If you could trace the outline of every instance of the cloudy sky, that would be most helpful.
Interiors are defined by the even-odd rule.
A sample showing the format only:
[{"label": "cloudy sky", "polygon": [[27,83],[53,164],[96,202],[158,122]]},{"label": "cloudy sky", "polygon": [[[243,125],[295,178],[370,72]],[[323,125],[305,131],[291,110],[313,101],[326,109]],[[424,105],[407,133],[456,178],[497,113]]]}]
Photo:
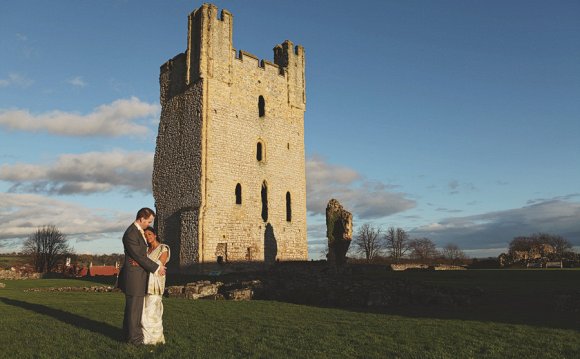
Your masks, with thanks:
[{"label": "cloudy sky", "polygon": [[[499,255],[514,236],[538,232],[559,233],[580,247],[580,7],[579,1],[464,1],[304,1],[214,1],[234,14],[234,46],[270,61],[273,57],[272,47],[288,39],[305,47],[307,68],[306,138],[309,244],[311,258],[318,258],[325,242],[324,210],[329,198],[336,198],[354,214],[355,228],[364,223],[405,228],[413,237],[429,237],[439,246],[454,242],[473,256]],[[22,241],[39,226],[53,223],[68,235],[77,253],[109,253],[122,251],[120,236],[140,206],[155,207],[151,192],[151,170],[160,109],[158,77],[161,64],[186,49],[187,14],[202,4],[196,1],[107,0],[103,1],[44,1],[20,0],[0,3],[0,252],[18,250]]]}]

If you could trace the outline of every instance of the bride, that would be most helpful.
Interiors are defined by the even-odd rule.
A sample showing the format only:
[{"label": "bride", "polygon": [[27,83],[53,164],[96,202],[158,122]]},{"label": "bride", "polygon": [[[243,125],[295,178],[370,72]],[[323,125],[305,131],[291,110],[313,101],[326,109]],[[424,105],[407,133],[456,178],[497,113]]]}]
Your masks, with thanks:
[{"label": "bride", "polygon": [[[144,340],[144,344],[154,344],[165,343],[163,331],[162,320],[163,310],[162,297],[165,287],[165,276],[160,276],[152,273],[149,275],[148,290],[144,302],[141,325],[143,330]],[[170,251],[168,246],[159,242],[153,228],[149,227],[144,230],[146,239],[148,243],[148,257],[152,260],[162,265],[166,265],[170,257]]]}]

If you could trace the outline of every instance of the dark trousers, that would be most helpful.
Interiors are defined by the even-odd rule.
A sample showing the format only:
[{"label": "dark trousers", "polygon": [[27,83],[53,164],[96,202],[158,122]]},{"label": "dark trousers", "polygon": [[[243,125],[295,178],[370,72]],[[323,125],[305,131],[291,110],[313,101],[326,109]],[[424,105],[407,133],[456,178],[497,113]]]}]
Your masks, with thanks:
[{"label": "dark trousers", "polygon": [[141,325],[141,321],[144,302],[144,296],[137,296],[125,295],[126,300],[124,313],[123,330],[127,342],[134,344],[143,344],[143,333]]}]

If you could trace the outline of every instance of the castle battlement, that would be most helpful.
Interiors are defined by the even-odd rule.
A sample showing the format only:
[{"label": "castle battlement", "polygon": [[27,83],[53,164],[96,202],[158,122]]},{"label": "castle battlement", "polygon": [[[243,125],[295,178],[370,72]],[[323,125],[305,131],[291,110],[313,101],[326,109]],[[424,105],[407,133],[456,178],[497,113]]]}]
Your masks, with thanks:
[{"label": "castle battlement", "polygon": [[233,49],[233,53],[235,57],[235,60],[242,62],[246,62],[251,61],[254,67],[263,69],[267,73],[269,73],[273,75],[277,75],[284,79],[285,69],[272,62],[267,60],[261,59],[255,55],[250,53],[243,50],[235,51],[237,50]]},{"label": "castle battlement", "polygon": [[255,68],[260,68],[264,70],[264,75],[285,79],[289,83],[288,90],[294,92],[287,97],[293,102],[295,107],[302,108],[305,102],[304,48],[287,40],[273,48],[274,55],[273,61],[261,59],[251,53],[244,50],[236,50],[233,45],[233,15],[225,9],[220,12],[216,5],[205,4],[188,15],[188,27],[187,48],[185,52],[176,56],[161,66],[161,80],[170,82],[162,86],[162,97],[167,98],[173,97],[177,91],[182,91],[202,78],[213,78],[230,84],[233,78],[239,76],[233,72],[246,71],[251,71]]}]

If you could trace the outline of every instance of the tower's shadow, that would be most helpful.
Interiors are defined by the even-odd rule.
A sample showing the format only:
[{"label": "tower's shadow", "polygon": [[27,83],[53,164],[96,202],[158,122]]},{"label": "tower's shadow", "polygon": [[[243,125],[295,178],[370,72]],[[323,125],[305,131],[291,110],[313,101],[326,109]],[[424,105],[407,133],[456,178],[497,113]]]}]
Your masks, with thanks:
[{"label": "tower's shadow", "polygon": [[79,328],[88,330],[93,332],[110,338],[116,341],[121,341],[122,337],[122,329],[102,322],[100,322],[65,311],[49,307],[44,305],[26,302],[2,297],[0,297],[0,301],[6,304],[32,311],[40,314],[52,317],[64,323],[75,326]]}]

